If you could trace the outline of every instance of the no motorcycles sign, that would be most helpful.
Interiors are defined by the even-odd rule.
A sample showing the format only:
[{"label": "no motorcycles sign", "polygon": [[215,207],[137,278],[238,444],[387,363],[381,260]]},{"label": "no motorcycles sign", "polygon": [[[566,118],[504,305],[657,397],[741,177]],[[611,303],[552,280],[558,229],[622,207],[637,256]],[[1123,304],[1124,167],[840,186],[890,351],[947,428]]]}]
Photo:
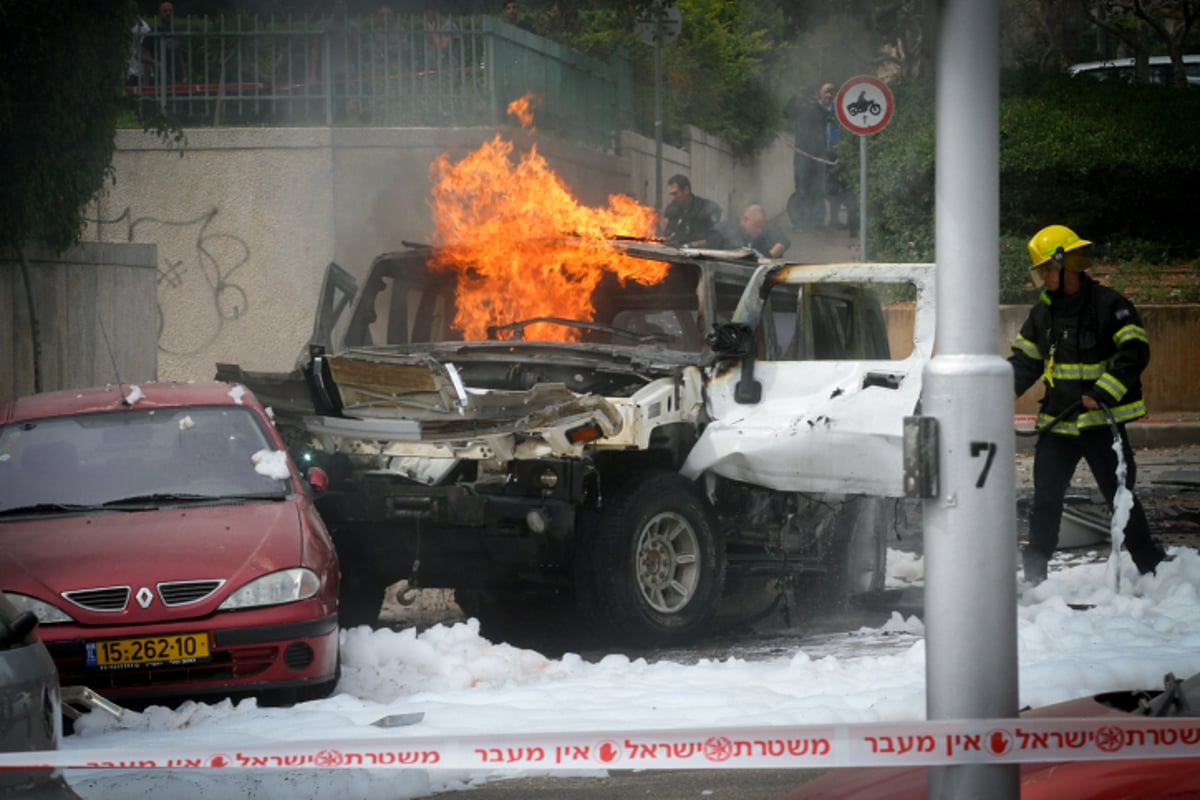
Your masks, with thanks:
[{"label": "no motorcycles sign", "polygon": [[841,86],[834,103],[836,114],[841,124],[851,132],[863,136],[877,133],[887,125],[894,111],[894,100],[891,92],[883,82],[872,76],[858,76],[848,80]]}]

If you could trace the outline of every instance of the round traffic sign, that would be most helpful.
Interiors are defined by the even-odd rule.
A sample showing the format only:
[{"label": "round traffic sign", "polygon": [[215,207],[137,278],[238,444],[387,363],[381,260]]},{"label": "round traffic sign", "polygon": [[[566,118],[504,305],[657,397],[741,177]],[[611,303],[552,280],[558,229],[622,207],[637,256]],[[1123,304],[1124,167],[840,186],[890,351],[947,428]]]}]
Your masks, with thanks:
[{"label": "round traffic sign", "polygon": [[842,125],[854,134],[865,135],[877,133],[887,125],[894,110],[894,100],[891,92],[883,82],[872,76],[859,76],[847,80],[840,89],[834,103],[837,116]]}]

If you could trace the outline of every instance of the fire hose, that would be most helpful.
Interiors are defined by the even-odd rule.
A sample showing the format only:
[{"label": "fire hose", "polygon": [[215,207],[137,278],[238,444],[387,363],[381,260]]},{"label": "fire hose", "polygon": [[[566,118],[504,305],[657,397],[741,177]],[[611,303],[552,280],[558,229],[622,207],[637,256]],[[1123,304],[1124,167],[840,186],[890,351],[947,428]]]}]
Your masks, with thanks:
[{"label": "fire hose", "polygon": [[[1015,433],[1019,436],[1035,436],[1040,437],[1051,430],[1054,426],[1079,409],[1082,405],[1082,399],[1071,404],[1042,427],[1029,430],[1016,429]],[[1121,440],[1120,430],[1113,414],[1106,404],[1098,401],[1098,405],[1103,410],[1115,441]]]},{"label": "fire hose", "polygon": [[1017,429],[1015,432],[1017,436],[1036,436],[1040,439],[1042,435],[1048,432],[1056,425],[1069,415],[1078,410],[1082,404],[1082,400],[1074,402],[1052,419],[1044,426],[1030,430],[1023,430]]}]

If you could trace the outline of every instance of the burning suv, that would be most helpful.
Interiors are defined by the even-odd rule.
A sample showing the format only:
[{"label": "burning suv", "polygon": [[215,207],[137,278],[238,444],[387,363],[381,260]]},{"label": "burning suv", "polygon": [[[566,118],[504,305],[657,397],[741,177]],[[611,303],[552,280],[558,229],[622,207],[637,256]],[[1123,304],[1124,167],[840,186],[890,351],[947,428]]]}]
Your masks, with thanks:
[{"label": "burning suv", "polygon": [[933,274],[931,264],[803,264],[761,260],[749,251],[706,251],[610,240],[599,257],[624,265],[576,283],[572,292],[540,279],[536,256],[522,265],[542,304],[527,312],[514,292],[484,286],[472,264],[454,264],[442,250],[420,247],[375,258],[360,294],[348,272],[330,264],[311,342],[298,370],[287,376],[245,372],[235,365],[218,365],[218,377],[245,382],[272,408],[298,459],[320,460],[332,482],[319,501],[343,566],[341,617],[345,625],[376,620],[385,587],[403,578],[413,587],[453,587],[461,607],[495,635],[502,622],[549,609],[576,609],[591,629],[619,642],[669,644],[709,629],[770,587],[811,589],[810,598],[833,600],[883,588],[887,537],[903,490],[902,420],[918,406],[923,368],[933,347]]}]

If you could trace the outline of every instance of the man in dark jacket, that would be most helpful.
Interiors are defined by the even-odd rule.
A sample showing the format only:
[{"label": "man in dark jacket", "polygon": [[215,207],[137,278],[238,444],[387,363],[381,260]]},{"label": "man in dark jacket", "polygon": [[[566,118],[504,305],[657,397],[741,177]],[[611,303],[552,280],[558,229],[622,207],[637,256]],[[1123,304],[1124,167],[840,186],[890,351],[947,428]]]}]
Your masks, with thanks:
[{"label": "man in dark jacket", "polygon": [[756,252],[759,256],[777,258],[781,257],[790,245],[790,240],[777,228],[769,223],[763,205],[756,203],[750,203],[744,208],[740,221],[728,220],[719,224],[708,237],[707,246],[716,249],[734,249],[747,246]]},{"label": "man in dark jacket", "polygon": [[663,213],[662,237],[670,244],[700,247],[706,246],[708,236],[720,221],[722,210],[717,203],[692,193],[690,181],[685,175],[677,174],[668,179],[667,194],[671,199]]},{"label": "man in dark jacket", "polygon": [[[1085,271],[1090,265],[1090,243],[1065,226],[1051,225],[1038,232],[1027,244],[1034,270],[1045,288],[1021,328],[1009,360],[1014,370],[1016,396],[1020,396],[1040,378],[1046,389],[1037,422],[1040,432],[1035,450],[1033,503],[1031,508],[1029,543],[1022,553],[1025,580],[1035,584],[1045,579],[1048,561],[1057,545],[1064,498],[1080,458],[1085,459],[1110,509],[1118,490],[1117,475],[1118,462],[1109,415],[1120,437],[1126,470],[1125,487],[1132,493],[1136,480],[1136,468],[1124,424],[1146,415],[1140,377],[1150,358],[1148,339],[1135,306],[1120,293],[1093,280]],[[1166,555],[1151,537],[1146,516],[1140,502],[1133,497],[1123,540],[1141,574],[1150,573]]]},{"label": "man in dark jacket", "polygon": [[832,83],[824,83],[810,89],[807,95],[800,91],[790,99],[784,109],[785,116],[792,124],[795,130],[794,159],[794,179],[795,191],[788,200],[788,213],[793,226],[798,229],[824,228],[826,219],[825,196],[826,171],[833,165],[836,155],[830,151],[832,131],[837,130],[837,122],[833,110],[837,87]]}]

